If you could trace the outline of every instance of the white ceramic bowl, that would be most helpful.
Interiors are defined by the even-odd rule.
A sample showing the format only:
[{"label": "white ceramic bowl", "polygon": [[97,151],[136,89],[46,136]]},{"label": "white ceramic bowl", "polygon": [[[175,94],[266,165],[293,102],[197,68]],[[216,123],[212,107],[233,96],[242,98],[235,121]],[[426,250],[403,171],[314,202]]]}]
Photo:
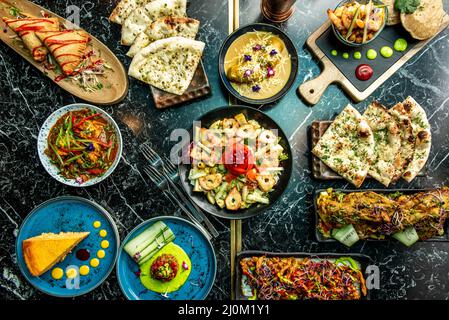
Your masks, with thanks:
[{"label": "white ceramic bowl", "polygon": [[[38,153],[40,161],[48,173],[56,180],[64,184],[75,187],[85,187],[97,184],[105,179],[114,171],[120,160],[122,152],[122,138],[119,127],[110,115],[103,110],[93,105],[82,103],[77,103],[73,104],[67,105],[55,111],[46,119],[39,132],[38,141]],[[51,129],[56,122],[65,114],[70,111],[80,110],[84,108],[88,108],[94,110],[99,113],[113,126],[116,133],[118,146],[116,157],[110,168],[101,176],[92,178],[85,182],[81,183],[78,182],[74,179],[68,179],[59,174],[59,168],[53,164],[50,159],[45,153],[45,149],[47,148],[47,139]]]}]

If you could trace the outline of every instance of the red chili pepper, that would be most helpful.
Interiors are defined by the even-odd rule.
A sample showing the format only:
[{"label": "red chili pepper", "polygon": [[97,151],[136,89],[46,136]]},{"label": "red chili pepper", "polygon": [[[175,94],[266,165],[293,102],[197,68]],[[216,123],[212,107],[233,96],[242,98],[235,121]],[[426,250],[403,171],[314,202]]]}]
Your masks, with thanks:
[{"label": "red chili pepper", "polygon": [[93,115],[82,118],[75,126],[75,127],[79,128],[80,125],[84,123],[84,122],[93,118],[102,115],[99,113],[95,113],[97,114],[93,114]]},{"label": "red chili pepper", "polygon": [[79,154],[81,151],[82,150],[78,150],[66,149],[62,147],[59,147],[60,150],[67,153],[72,153]]},{"label": "red chili pepper", "polygon": [[86,171],[90,174],[95,175],[97,175],[101,174],[105,171],[102,169],[89,169]]}]

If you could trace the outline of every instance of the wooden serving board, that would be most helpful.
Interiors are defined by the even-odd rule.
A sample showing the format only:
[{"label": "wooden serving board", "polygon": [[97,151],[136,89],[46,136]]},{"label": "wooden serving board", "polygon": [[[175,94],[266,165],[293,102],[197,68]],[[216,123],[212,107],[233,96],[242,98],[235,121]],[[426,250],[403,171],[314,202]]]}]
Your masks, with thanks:
[{"label": "wooden serving board", "polygon": [[178,95],[161,90],[153,86],[150,86],[153,98],[156,108],[161,109],[167,108],[182,103],[197,99],[198,98],[208,96],[211,92],[210,85],[206,74],[204,68],[202,61],[201,60],[190,83],[185,93],[181,95]]},{"label": "wooden serving board", "polygon": [[[322,71],[319,76],[300,85],[298,89],[299,93],[307,103],[314,105],[318,103],[321,97],[329,85],[333,83],[338,83],[351,98],[356,102],[362,101],[368,97],[403,65],[423,48],[433,38],[422,41],[414,40],[402,26],[401,24],[394,26],[386,26],[376,39],[370,43],[361,47],[350,47],[341,43],[334,34],[331,25],[330,21],[327,21],[310,36],[306,42],[308,47],[311,51],[321,63],[322,67]],[[383,58],[380,54],[380,50],[384,45],[393,48],[394,41],[399,38],[405,38],[408,42],[408,47],[406,51],[402,52],[395,51],[393,56],[389,58]],[[373,77],[367,81],[361,81],[356,78],[355,74],[355,70],[358,65],[365,63],[371,65],[374,71]],[[375,49],[378,53],[378,57],[374,60],[368,60],[365,53],[370,49]],[[444,30],[449,24],[449,16],[445,14],[441,28],[437,34]],[[353,58],[353,52],[360,51],[362,55],[362,59],[358,60]],[[349,53],[349,59],[342,58],[343,51]],[[332,56],[331,51],[335,49],[338,53],[338,56]]]},{"label": "wooden serving board", "polygon": [[[311,153],[312,158],[311,162],[312,170],[312,174],[315,179],[322,180],[343,180],[344,178],[339,175],[325,164],[317,157]],[[311,150],[314,148],[332,122],[333,121],[326,120],[324,121],[313,121],[310,127],[311,146]],[[417,176],[426,176],[428,171],[424,168]],[[368,174],[367,178],[372,179]]]},{"label": "wooden serving board", "polygon": [[[128,77],[123,65],[112,52],[109,48],[92,35],[89,35],[91,39],[89,46],[95,52],[94,57],[98,57],[99,52],[102,58],[113,70],[106,70],[105,75],[100,77],[104,88],[92,92],[88,92],[69,79],[66,79],[56,82],[55,78],[61,74],[55,70],[50,70],[44,67],[43,63],[36,62],[32,57],[28,49],[24,47],[22,42],[15,32],[9,29],[4,22],[0,19],[0,23],[2,28],[0,35],[1,40],[49,78],[56,84],[73,95],[88,102],[100,105],[105,105],[118,103],[127,95],[128,89]],[[10,13],[10,7],[17,7],[20,11],[34,16],[41,17],[43,12],[47,14],[51,17],[55,17],[59,19],[61,26],[71,26],[70,22],[38,5],[26,0],[12,1],[0,0],[0,17],[9,17],[14,18]]]}]

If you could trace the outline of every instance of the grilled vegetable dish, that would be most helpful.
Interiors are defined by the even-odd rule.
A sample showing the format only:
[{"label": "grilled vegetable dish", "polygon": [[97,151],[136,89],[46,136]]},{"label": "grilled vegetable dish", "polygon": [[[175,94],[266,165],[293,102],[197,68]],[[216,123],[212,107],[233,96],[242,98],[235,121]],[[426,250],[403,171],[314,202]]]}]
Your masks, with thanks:
[{"label": "grilled vegetable dish", "polygon": [[375,37],[377,33],[381,31],[385,23],[386,15],[385,6],[374,4],[371,0],[366,4],[362,4],[356,1],[346,3],[334,10],[328,9],[327,12],[329,18],[336,30],[346,41],[358,44],[363,44],[369,41]]},{"label": "grilled vegetable dish", "polygon": [[201,192],[205,194],[210,203],[232,211],[248,208],[255,204],[269,204],[270,201],[268,195],[275,187],[283,170],[281,162],[289,157],[283,152],[284,148],[279,144],[280,140],[274,131],[264,128],[256,120],[247,120],[243,114],[239,114],[232,118],[226,118],[215,122],[208,128],[195,127],[194,140],[189,153],[192,160],[192,166],[188,177],[193,187],[195,192]]},{"label": "grilled vegetable dish", "polygon": [[333,237],[350,246],[359,239],[384,239],[391,235],[408,246],[419,240],[424,240],[444,234],[444,226],[449,208],[449,187],[444,187],[436,190],[407,194],[403,194],[399,192],[382,194],[371,191],[344,193],[330,189],[325,192],[321,192],[317,200],[317,205],[319,217],[319,230],[326,237]]},{"label": "grilled vegetable dish", "polygon": [[250,300],[302,300],[306,299],[327,300],[358,300],[367,294],[364,276],[360,270],[360,264],[348,256],[337,259],[321,259],[284,257],[286,258],[261,256],[257,257],[244,258],[240,262],[242,273],[241,293]]},{"label": "grilled vegetable dish", "polygon": [[65,113],[54,125],[51,129],[47,141],[48,144],[45,153],[60,170],[60,174],[67,179],[75,179],[80,184],[87,181],[91,178],[101,176],[110,168],[114,161],[118,150],[118,145],[116,133],[112,125],[99,113],[88,108]]}]

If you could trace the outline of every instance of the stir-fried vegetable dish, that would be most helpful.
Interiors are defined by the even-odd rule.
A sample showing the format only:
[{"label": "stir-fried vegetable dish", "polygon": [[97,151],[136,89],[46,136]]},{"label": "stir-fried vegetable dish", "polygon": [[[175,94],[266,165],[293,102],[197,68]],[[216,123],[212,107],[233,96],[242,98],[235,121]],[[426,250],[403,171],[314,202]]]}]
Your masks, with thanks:
[{"label": "stir-fried vegetable dish", "polygon": [[236,210],[248,208],[254,204],[270,204],[268,194],[273,191],[283,170],[281,162],[289,157],[284,153],[284,148],[279,144],[280,140],[272,130],[264,128],[255,120],[247,120],[243,114],[239,114],[232,118],[226,118],[215,122],[208,128],[195,127],[194,140],[190,150],[190,156],[192,160],[192,167],[189,173],[189,178],[195,192],[201,192],[205,194],[210,203],[229,210]]},{"label": "stir-fried vegetable dish", "polygon": [[317,205],[319,217],[319,229],[324,236],[331,237],[335,231],[348,225],[352,225],[360,239],[372,238],[377,239],[383,239],[390,235],[394,236],[410,228],[414,229],[420,240],[425,240],[444,233],[444,226],[449,208],[449,187],[445,187],[431,191],[403,194],[398,192],[381,194],[372,191],[345,193],[330,189],[325,192],[321,192],[317,200]]},{"label": "stir-fried vegetable dish", "polygon": [[365,281],[358,262],[348,257],[343,257],[335,260],[331,259],[317,259],[286,257],[271,257],[262,256],[245,258],[240,261],[240,265],[242,272],[242,281],[241,286],[242,294],[250,300],[296,300],[300,299],[333,300],[357,300],[367,294]]},{"label": "stir-fried vegetable dish", "polygon": [[357,1],[349,2],[341,6],[334,10],[328,9],[327,13],[330,20],[336,29],[345,40],[358,44],[362,44],[372,39],[385,23],[385,6],[381,6],[374,4],[371,0],[366,4],[361,4]]},{"label": "stir-fried vegetable dish", "polygon": [[118,150],[118,145],[116,133],[113,126],[97,111],[86,108],[65,113],[55,124],[51,129],[47,140],[48,144],[45,153],[60,170],[60,174],[67,179],[75,179],[80,184],[87,181],[91,178],[101,176],[110,168],[114,161]]}]

